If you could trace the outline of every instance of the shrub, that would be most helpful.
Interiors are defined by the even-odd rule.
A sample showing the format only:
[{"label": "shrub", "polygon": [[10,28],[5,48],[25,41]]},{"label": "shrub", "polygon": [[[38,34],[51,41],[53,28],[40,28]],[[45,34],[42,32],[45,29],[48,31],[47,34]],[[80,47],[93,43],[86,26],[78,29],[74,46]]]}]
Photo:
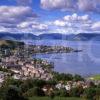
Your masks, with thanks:
[{"label": "shrub", "polygon": [[27,91],[24,95],[29,97],[36,96],[45,96],[44,90],[43,92],[42,89],[38,87],[35,87]]},{"label": "shrub", "polygon": [[81,76],[76,74],[73,79],[75,81],[83,81],[84,80]]},{"label": "shrub", "polygon": [[96,100],[94,99],[96,95],[96,91],[95,88],[87,88],[84,92],[85,98],[88,100]]},{"label": "shrub", "polygon": [[73,88],[72,89],[70,95],[71,96],[76,97],[80,97],[83,93],[84,91],[82,87],[80,85],[79,87]]},{"label": "shrub", "polygon": [[5,95],[3,99],[4,100],[28,100],[22,96],[20,91],[18,90],[20,89],[14,86],[11,86],[6,90]]},{"label": "shrub", "polygon": [[65,97],[69,95],[68,94],[65,88],[64,88],[60,90],[59,89],[60,95],[61,97]]},{"label": "shrub", "polygon": [[60,92],[57,88],[54,92],[55,96],[60,96]]}]

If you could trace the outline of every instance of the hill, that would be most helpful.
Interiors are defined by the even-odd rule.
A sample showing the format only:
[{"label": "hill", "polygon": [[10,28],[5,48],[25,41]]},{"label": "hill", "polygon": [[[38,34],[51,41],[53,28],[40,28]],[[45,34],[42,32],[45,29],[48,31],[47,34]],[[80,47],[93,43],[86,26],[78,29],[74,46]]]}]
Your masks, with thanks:
[{"label": "hill", "polygon": [[26,33],[13,33],[15,34],[11,33],[7,33],[3,32],[5,33],[0,33],[0,39],[13,40],[18,40],[31,39],[36,39],[38,37],[30,33],[24,34]]},{"label": "hill", "polygon": [[90,77],[90,79],[95,80],[100,80],[100,75],[97,75]]},{"label": "hill", "polygon": [[15,47],[24,45],[24,42],[21,42],[9,40],[0,40],[0,47],[3,48],[12,47],[10,48],[15,48]]},{"label": "hill", "polygon": [[0,39],[13,40],[19,40],[17,41],[22,40],[36,40],[51,39],[62,40],[77,41],[86,41],[93,40],[100,41],[100,34],[98,33],[80,33],[76,35],[75,34],[71,34],[65,35],[66,34],[53,33],[45,34],[47,33],[39,35],[38,36],[31,33],[13,33],[15,34],[11,33],[0,33]]}]

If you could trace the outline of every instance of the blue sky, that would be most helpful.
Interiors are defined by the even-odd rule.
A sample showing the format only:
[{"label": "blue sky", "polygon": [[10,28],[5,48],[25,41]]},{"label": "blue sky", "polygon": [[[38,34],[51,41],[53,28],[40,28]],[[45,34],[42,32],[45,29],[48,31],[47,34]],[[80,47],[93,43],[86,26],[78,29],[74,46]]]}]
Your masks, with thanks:
[{"label": "blue sky", "polygon": [[38,34],[47,33],[55,33],[70,34],[86,33],[100,33],[100,0],[1,0],[0,3],[0,32],[22,33],[32,33],[38,35]]}]

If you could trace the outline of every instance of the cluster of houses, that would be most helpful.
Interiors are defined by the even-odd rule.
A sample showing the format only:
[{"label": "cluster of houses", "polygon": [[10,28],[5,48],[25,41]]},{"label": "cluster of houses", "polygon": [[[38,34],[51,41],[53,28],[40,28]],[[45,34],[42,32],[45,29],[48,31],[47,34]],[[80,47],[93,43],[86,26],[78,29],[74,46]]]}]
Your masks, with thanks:
[{"label": "cluster of houses", "polygon": [[84,80],[86,81],[76,81],[78,82],[74,81],[66,81],[66,83],[62,81],[58,82],[55,86],[51,87],[53,86],[49,86],[47,85],[42,88],[42,89],[45,93],[49,93],[51,90],[51,92],[57,89],[58,90],[64,89],[68,92],[69,92],[74,88],[80,88],[85,89],[91,87],[92,82],[95,86],[98,86],[100,83],[100,81]]},{"label": "cluster of houses", "polygon": [[59,46],[52,46],[38,45],[33,45],[35,46],[31,45],[33,46],[29,45],[31,46],[27,46],[27,48],[26,47],[23,49],[27,50],[28,49],[29,52],[31,53],[35,52],[33,53],[66,53],[73,52],[75,50],[69,47]]},{"label": "cluster of houses", "polygon": [[[2,54],[2,52],[0,53],[2,57],[1,56],[0,63],[0,68],[4,69],[8,69],[5,71],[0,70],[0,84],[4,81],[6,77],[10,76],[14,78],[15,79],[20,79],[24,80],[28,78],[36,78],[45,80],[49,80],[53,78],[53,75],[51,74],[53,66],[53,63],[46,61],[47,60],[34,59],[30,57],[28,56],[33,56],[31,54],[27,56],[26,51],[28,51],[26,48],[25,50],[21,49],[17,49],[19,50],[15,49],[17,50],[12,51],[14,52],[10,51],[8,53],[8,49],[7,51],[4,51],[6,55],[11,55],[7,57],[3,57]],[[66,85],[62,83],[64,82],[58,82],[60,83],[56,84],[55,88],[59,89],[64,88],[69,91],[70,90],[75,87],[80,86],[84,87],[82,88],[87,88],[89,86],[88,82],[84,81],[72,82],[74,81],[70,81],[66,82]],[[40,46],[36,46],[36,48],[34,45],[34,51],[32,46],[31,48],[30,46],[30,50],[29,51],[33,52],[33,51],[36,52],[45,52],[43,51],[48,52],[52,51],[55,52],[61,51],[61,52],[65,51],[69,52],[67,51],[70,51],[74,49],[64,47],[60,47],[56,46],[52,47],[42,46],[44,47]],[[46,92],[48,90],[48,86],[46,86],[42,89]],[[95,85],[100,84],[100,81],[94,81]],[[49,89],[53,90],[50,86]],[[26,57],[25,55],[26,53]]]},{"label": "cluster of houses", "polygon": [[9,76],[11,74],[1,71],[0,72],[0,87],[1,85],[5,79],[5,78]]},{"label": "cluster of houses", "polygon": [[99,85],[100,83],[100,81],[96,82],[94,82],[91,80],[86,80],[84,81],[76,81],[78,82],[74,81],[69,81],[63,84],[63,82],[59,82],[56,86],[57,89],[65,88],[67,91],[70,91],[72,88],[81,87],[84,89],[90,87],[91,86],[91,82],[92,82],[96,85]]},{"label": "cluster of houses", "polygon": [[[20,58],[14,55],[12,56],[1,58],[0,64],[0,68],[1,66],[3,70],[4,69],[10,70],[10,72],[13,72],[11,73],[10,73],[13,78],[16,79],[23,79],[32,78],[36,78],[41,79],[48,80],[52,78],[52,75],[49,69],[50,67],[47,66],[51,66],[52,69],[53,64],[48,62],[49,61],[37,59],[27,58]],[[0,80],[1,84],[2,82],[4,79],[4,78],[8,76],[9,72],[9,71],[5,72],[1,71],[0,74]]]},{"label": "cluster of houses", "polygon": [[[13,72],[13,74],[8,71],[6,72],[0,71],[0,84],[4,81],[6,77],[11,76],[15,79],[20,79],[24,80],[28,78],[34,78],[46,80],[49,80],[53,78],[52,74],[50,72],[50,68],[49,70],[48,66],[53,66],[51,62],[50,64],[49,62],[45,60],[36,59],[26,58],[22,58],[24,59],[14,56],[13,54],[13,56],[2,58],[0,62],[0,67],[2,67],[4,69],[10,70],[10,72]],[[54,88],[59,89],[59,90],[63,88],[67,89],[66,90],[66,91],[70,91],[72,88],[79,87],[79,86],[83,88],[84,89],[89,87],[90,85],[90,83],[91,81],[96,85],[100,84],[100,81],[95,81],[91,80],[90,82],[90,80],[87,80],[83,81],[76,81],[78,82],[72,81],[67,81],[66,83],[62,81],[58,82],[55,86],[55,87],[48,86],[44,86],[43,89],[44,92],[46,92],[50,90],[51,91],[53,91]],[[42,66],[47,66],[47,68],[45,67]]]}]

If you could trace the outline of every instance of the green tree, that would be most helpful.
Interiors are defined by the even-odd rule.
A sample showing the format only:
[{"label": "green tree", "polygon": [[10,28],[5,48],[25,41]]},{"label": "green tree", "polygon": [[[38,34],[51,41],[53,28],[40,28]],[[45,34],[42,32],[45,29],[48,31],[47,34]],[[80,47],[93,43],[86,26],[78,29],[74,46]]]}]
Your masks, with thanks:
[{"label": "green tree", "polygon": [[8,88],[5,93],[5,95],[3,99],[4,100],[28,100],[22,96],[20,91],[17,87],[13,86],[11,86],[9,87]]},{"label": "green tree", "polygon": [[32,88],[37,87],[42,88],[46,83],[47,82],[43,80],[33,79],[28,79],[24,81],[23,84],[22,83],[20,87],[23,93],[24,93],[31,89]]},{"label": "green tree", "polygon": [[79,75],[76,74],[73,78],[74,81],[83,81],[85,79],[83,78]]},{"label": "green tree", "polygon": [[76,87],[71,89],[71,91],[70,96],[75,97],[80,97],[83,93],[84,91],[82,87],[80,86],[81,87]]},{"label": "green tree", "polygon": [[33,80],[34,86],[37,87],[42,88],[45,84],[46,86],[46,81],[45,80],[41,80],[35,79],[37,80]]},{"label": "green tree", "polygon": [[96,87],[94,83],[94,82],[91,81],[89,84],[89,85],[91,88],[95,88]]},{"label": "green tree", "polygon": [[52,99],[54,99],[55,95],[53,91],[50,91],[49,93],[49,97]]},{"label": "green tree", "polygon": [[70,74],[68,74],[55,72],[53,74],[54,78],[53,76],[54,80],[58,81],[62,81],[60,80],[65,81],[72,81],[73,80],[73,76]]},{"label": "green tree", "polygon": [[34,83],[33,79],[26,79],[28,80],[24,80],[22,84],[21,83],[20,87],[23,93],[27,92],[28,90],[34,87]]},{"label": "green tree", "polygon": [[48,80],[46,83],[46,84],[52,86],[54,86],[58,83],[54,80]]},{"label": "green tree", "polygon": [[35,87],[30,89],[23,95],[30,97],[37,96],[45,96],[45,95],[44,91],[40,88],[39,87]]},{"label": "green tree", "polygon": [[84,92],[85,98],[88,100],[95,100],[96,92],[95,88],[87,88]]},{"label": "green tree", "polygon": [[68,94],[66,89],[64,88],[63,88],[59,90],[61,98],[62,97],[66,97],[70,95]]},{"label": "green tree", "polygon": [[9,87],[9,86],[13,86],[20,87],[21,81],[19,80],[15,80],[11,78],[7,78],[3,83],[1,87],[0,88],[0,96],[1,98],[5,97],[5,94]]},{"label": "green tree", "polygon": [[95,91],[96,89],[96,94],[95,98],[96,100],[100,100],[100,88],[96,88]]}]

